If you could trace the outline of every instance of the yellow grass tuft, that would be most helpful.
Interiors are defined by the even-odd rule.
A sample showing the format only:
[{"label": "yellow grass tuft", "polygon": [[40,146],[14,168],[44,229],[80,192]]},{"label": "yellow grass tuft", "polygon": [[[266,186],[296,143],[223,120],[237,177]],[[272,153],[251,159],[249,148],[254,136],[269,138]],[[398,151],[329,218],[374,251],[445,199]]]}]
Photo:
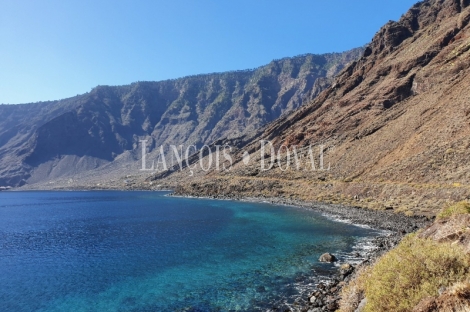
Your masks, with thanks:
[{"label": "yellow grass tuft", "polygon": [[441,219],[449,217],[454,215],[461,214],[469,214],[470,212],[470,203],[466,201],[462,201],[442,210],[437,216],[438,219]]}]

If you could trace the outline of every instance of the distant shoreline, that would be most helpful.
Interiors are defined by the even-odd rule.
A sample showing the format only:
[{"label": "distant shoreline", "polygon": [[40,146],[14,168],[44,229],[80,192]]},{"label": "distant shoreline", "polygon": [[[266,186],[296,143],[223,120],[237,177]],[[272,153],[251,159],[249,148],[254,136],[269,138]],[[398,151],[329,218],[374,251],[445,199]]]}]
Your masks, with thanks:
[{"label": "distant shoreline", "polygon": [[166,189],[141,189],[137,188],[133,189],[125,188],[111,188],[63,187],[65,188],[35,189],[12,188],[5,192],[44,192],[95,191],[114,191],[131,192],[135,191],[152,192],[169,192],[168,196],[201,199],[228,200],[249,202],[256,203],[265,203],[288,206],[298,207],[308,209],[312,209],[321,213],[328,217],[335,219],[341,222],[345,222],[360,226],[367,226],[379,230],[384,230],[396,233],[405,234],[415,232],[419,229],[432,222],[434,218],[429,218],[425,216],[407,216],[401,213],[397,213],[387,210],[374,210],[356,206],[351,206],[312,201],[307,201],[277,197],[254,197],[234,195],[214,196],[198,196],[182,193],[178,193],[174,190],[170,188]]},{"label": "distant shoreline", "polygon": [[5,191],[8,192],[45,192],[96,191],[114,191],[131,192],[135,191],[152,192],[169,192],[168,196],[201,199],[228,200],[249,202],[256,203],[265,203],[279,205],[298,207],[308,209],[312,209],[321,213],[328,217],[335,219],[341,222],[345,222],[360,226],[368,226],[374,229],[389,231],[393,233],[398,233],[405,234],[414,232],[432,222],[434,218],[430,218],[423,216],[409,216],[391,211],[385,210],[374,210],[356,206],[350,206],[339,204],[333,204],[321,202],[297,200],[298,199],[288,199],[280,197],[254,197],[233,195],[215,196],[197,196],[181,193],[176,193],[172,188],[164,189],[149,189],[109,188],[99,188],[73,187],[65,188],[39,189],[31,189],[13,188]]},{"label": "distant shoreline", "polygon": [[172,193],[167,196],[182,197],[200,199],[229,200],[257,203],[265,203],[279,205],[298,207],[308,209],[312,209],[321,213],[331,218],[337,219],[341,222],[345,222],[361,226],[368,226],[374,229],[383,230],[405,234],[414,232],[432,222],[432,219],[422,216],[408,216],[390,211],[374,210],[358,207],[318,202],[310,202],[299,200],[294,200],[277,197],[256,197],[234,196],[220,196],[216,197],[206,196],[196,196],[174,193],[172,190],[161,190],[164,191],[172,191]]}]

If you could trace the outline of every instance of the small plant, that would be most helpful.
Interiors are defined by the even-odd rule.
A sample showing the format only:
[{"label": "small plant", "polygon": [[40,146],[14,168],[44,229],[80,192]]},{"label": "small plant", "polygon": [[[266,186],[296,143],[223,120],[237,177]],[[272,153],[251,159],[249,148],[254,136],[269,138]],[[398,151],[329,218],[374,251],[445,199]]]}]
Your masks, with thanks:
[{"label": "small plant", "polygon": [[442,210],[437,216],[438,219],[448,218],[448,217],[459,214],[470,214],[470,203],[465,201],[462,201]]},{"label": "small plant", "polygon": [[414,212],[409,210],[407,211],[405,211],[404,214],[409,217],[412,217],[414,214]]}]

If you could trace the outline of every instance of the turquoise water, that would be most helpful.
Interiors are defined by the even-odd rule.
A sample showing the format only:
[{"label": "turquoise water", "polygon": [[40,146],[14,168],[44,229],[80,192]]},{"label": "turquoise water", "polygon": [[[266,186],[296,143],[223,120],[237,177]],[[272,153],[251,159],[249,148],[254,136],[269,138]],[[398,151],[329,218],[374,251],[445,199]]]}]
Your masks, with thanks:
[{"label": "turquoise water", "polygon": [[377,234],[376,231],[330,220],[310,210],[265,204],[167,197],[164,192],[2,192],[0,198],[0,311],[101,311],[263,311],[304,298],[309,286],[335,267],[330,264],[321,264],[317,260],[321,253],[330,252],[345,256],[357,244]]}]

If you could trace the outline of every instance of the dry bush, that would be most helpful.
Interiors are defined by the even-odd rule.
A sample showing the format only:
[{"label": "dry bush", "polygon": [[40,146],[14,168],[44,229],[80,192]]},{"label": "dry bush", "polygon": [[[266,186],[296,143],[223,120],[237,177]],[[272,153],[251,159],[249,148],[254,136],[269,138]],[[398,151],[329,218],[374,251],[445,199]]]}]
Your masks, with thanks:
[{"label": "dry bush", "polygon": [[431,240],[418,238],[414,235],[409,235],[395,248],[378,260],[367,276],[364,293],[367,300],[364,312],[389,311],[399,312],[411,311],[423,298],[437,296],[439,289],[464,280],[470,275],[470,258],[459,246],[436,242]]}]

